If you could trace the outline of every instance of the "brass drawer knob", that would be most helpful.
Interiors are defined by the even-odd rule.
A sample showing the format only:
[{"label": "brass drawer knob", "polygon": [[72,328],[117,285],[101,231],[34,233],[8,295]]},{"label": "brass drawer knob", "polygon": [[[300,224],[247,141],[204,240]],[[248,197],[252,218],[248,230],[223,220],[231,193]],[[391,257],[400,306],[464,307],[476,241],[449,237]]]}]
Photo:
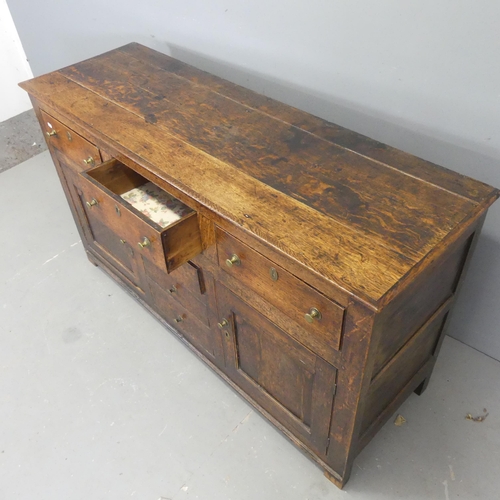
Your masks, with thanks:
[{"label": "brass drawer knob", "polygon": [[221,322],[218,323],[218,327],[222,329],[223,328],[229,325],[229,323],[227,319],[223,318],[221,321]]},{"label": "brass drawer knob", "polygon": [[241,265],[241,261],[237,254],[233,254],[231,257],[231,258],[226,259],[226,263],[228,267],[232,267],[234,265],[239,266]]},{"label": "brass drawer knob", "polygon": [[93,157],[91,156],[87,157],[89,158],[83,160],[84,164],[89,165],[93,165],[94,163],[95,162]]},{"label": "brass drawer knob", "polygon": [[150,240],[146,237],[144,237],[142,242],[138,242],[138,246],[142,248],[145,248],[150,246],[151,244]]},{"label": "brass drawer knob", "polygon": [[273,281],[277,281],[279,277],[277,270],[273,267],[271,267],[269,273],[270,271],[270,276]]},{"label": "brass drawer knob", "polygon": [[174,284],[168,291],[171,294],[173,294],[177,292],[177,289]]},{"label": "brass drawer knob", "polygon": [[177,323],[179,323],[183,321],[183,318],[179,316],[180,317],[176,317],[174,321]]},{"label": "brass drawer knob", "polygon": [[88,208],[93,208],[91,207],[96,206],[98,205],[98,201],[94,198],[89,202],[90,201],[86,201],[86,204]]},{"label": "brass drawer knob", "polygon": [[46,131],[46,135],[49,137],[56,136],[57,134],[56,130],[52,130],[49,132],[50,131]]},{"label": "brass drawer knob", "polygon": [[305,318],[307,322],[312,323],[316,320],[318,321],[321,320],[322,316],[321,312],[317,309],[315,308],[311,308],[309,312],[304,315]]}]

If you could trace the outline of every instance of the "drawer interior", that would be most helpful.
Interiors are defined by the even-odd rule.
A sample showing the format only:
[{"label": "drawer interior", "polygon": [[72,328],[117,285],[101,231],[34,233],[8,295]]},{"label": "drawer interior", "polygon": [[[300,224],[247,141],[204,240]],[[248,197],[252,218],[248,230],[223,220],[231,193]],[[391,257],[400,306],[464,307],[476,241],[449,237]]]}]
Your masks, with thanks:
[{"label": "drawer interior", "polygon": [[115,159],[100,166],[87,171],[87,175],[119,197],[126,203],[128,208],[132,208],[163,229],[164,229],[195,211],[135,171]]},{"label": "drawer interior", "polygon": [[81,183],[87,199],[85,203],[88,216],[92,218],[98,217],[125,241],[132,243],[142,258],[148,259],[161,269],[166,269],[170,273],[203,251],[197,212],[173,196],[132,169],[115,159],[111,160],[81,173]]}]

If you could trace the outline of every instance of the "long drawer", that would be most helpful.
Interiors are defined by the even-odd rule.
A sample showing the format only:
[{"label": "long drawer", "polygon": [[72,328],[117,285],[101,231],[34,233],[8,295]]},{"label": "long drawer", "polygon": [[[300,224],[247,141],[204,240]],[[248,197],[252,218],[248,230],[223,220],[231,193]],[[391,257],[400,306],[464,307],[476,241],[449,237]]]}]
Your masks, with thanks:
[{"label": "long drawer", "polygon": [[319,343],[323,345],[327,351],[331,349],[338,350],[340,346],[344,313],[344,308],[326,297],[288,272],[284,269],[217,227],[216,234],[219,266],[226,272],[246,285],[288,316],[298,324],[307,334],[300,339],[302,343],[313,350],[315,345]]},{"label": "long drawer", "polygon": [[78,172],[100,164],[102,160],[99,149],[93,144],[63,124],[59,121],[43,111],[40,112],[43,120],[42,127],[46,137],[49,147],[58,151],[63,154],[68,161],[68,165]]}]

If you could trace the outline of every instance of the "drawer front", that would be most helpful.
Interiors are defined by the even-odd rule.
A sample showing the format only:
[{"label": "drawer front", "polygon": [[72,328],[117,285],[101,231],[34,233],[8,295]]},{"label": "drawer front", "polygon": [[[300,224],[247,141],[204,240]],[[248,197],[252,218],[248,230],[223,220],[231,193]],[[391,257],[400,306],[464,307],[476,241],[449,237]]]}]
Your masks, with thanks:
[{"label": "drawer front", "polygon": [[[329,299],[262,255],[253,250],[243,243],[217,228],[216,232],[219,266],[226,272],[246,285],[288,316],[304,329],[309,334],[300,339],[306,346],[314,350],[314,346],[319,343],[325,346],[326,350],[333,349],[338,350],[340,346],[344,308]],[[233,259],[234,263],[228,265],[228,260]]]},{"label": "drawer front", "polygon": [[41,111],[43,121],[42,126],[45,136],[50,147],[55,149],[64,155],[70,162],[71,167],[77,171],[82,171],[90,167],[101,163],[101,156],[98,148],[51,116],[43,111]]},{"label": "drawer front", "polygon": [[86,213],[87,225],[90,230],[91,236],[88,243],[122,275],[136,287],[136,291],[142,294],[143,290],[137,259],[137,253],[131,245],[125,240],[110,229],[101,219],[99,213],[95,212],[90,212],[85,205],[85,196],[79,188],[77,192],[80,198],[82,211]]},{"label": "drawer front", "polygon": [[136,209],[117,194],[125,192],[123,188],[135,187],[138,181],[142,182],[146,180],[138,173],[114,159],[80,173],[82,185],[88,194],[90,204],[94,204],[92,208],[101,212],[104,221],[132,245],[139,249],[141,256],[151,261],[160,269],[165,269],[170,273],[203,251],[197,213],[193,211],[186,213],[179,219],[172,222],[164,228]]},{"label": "drawer front", "polygon": [[[109,228],[123,240],[131,246],[141,256],[151,260],[160,268],[165,269],[165,259],[162,244],[161,233],[149,225],[138,216],[128,210],[121,201],[100,189],[81,175],[81,189],[84,195],[84,205],[89,216],[99,218],[103,224]],[[143,244],[148,241],[147,245]]]},{"label": "drawer front", "polygon": [[187,310],[194,314],[196,318],[209,327],[209,319],[207,307],[206,295],[202,295],[201,288],[201,284],[203,280],[200,269],[188,262],[169,274],[163,271],[145,259],[144,264],[145,272],[149,280],[154,282]]},{"label": "drawer front", "polygon": [[81,188],[80,176],[64,163],[59,162],[56,167],[58,171],[62,185],[65,190],[76,223],[85,245],[91,247],[131,286],[135,287],[135,292],[143,294],[143,283],[142,274],[136,258],[134,250],[130,245],[122,243],[121,238],[102,222],[95,212],[88,211],[85,202],[87,198]]},{"label": "drawer front", "polygon": [[206,292],[204,277],[201,269],[193,263],[189,262],[181,266],[170,274],[166,273],[156,266],[149,262],[145,262],[145,269],[148,277],[165,289],[169,288],[173,285],[177,285],[188,292],[198,300],[207,303]]},{"label": "drawer front", "polygon": [[204,354],[208,356],[211,360],[215,360],[216,356],[216,336],[212,330],[196,319],[195,315],[187,310],[169,295],[165,290],[152,280],[149,280],[149,287],[156,312],[195,347]]}]

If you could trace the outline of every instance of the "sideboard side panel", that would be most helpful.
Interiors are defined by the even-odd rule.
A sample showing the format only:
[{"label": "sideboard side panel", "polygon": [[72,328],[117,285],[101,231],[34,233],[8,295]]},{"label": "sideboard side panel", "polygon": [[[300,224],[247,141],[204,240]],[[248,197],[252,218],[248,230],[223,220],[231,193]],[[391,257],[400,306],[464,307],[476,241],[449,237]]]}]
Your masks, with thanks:
[{"label": "sideboard side panel", "polygon": [[428,383],[439,352],[460,286],[462,284],[485,218],[483,213],[459,238],[426,272],[423,276],[394,299],[378,316],[375,323],[374,333],[379,339],[374,361],[372,378],[365,405],[359,449],[366,445],[402,402],[414,391],[421,395]]}]

